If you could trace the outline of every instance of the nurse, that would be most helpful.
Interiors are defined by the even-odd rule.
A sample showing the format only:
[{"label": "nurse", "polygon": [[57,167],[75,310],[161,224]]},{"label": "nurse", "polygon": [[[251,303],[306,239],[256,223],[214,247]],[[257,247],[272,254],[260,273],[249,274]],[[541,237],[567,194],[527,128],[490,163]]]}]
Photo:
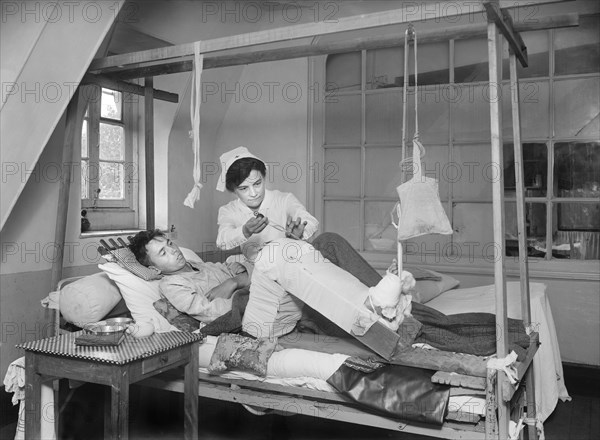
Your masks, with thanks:
[{"label": "nurse", "polygon": [[317,231],[319,223],[306,209],[292,193],[266,189],[266,166],[263,161],[251,153],[244,147],[239,147],[224,154],[220,157],[222,172],[216,189],[222,192],[226,189],[238,197],[219,209],[218,218],[219,229],[216,244],[222,249],[232,249],[239,246],[246,256],[252,255],[266,243],[276,239],[287,238],[310,240]]}]

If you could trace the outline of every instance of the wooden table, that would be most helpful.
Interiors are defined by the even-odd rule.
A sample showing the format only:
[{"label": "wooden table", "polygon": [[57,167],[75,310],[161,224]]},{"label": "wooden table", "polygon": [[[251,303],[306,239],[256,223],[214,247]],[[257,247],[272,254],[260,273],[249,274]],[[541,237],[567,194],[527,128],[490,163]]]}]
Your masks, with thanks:
[{"label": "wooden table", "polygon": [[198,439],[198,345],[203,336],[194,333],[180,332],[158,333],[147,338],[137,339],[128,335],[118,346],[81,346],[75,344],[75,338],[83,332],[76,332],[17,345],[25,350],[25,439],[39,439],[41,434],[41,418],[44,410],[41,406],[41,383],[47,379],[65,378],[110,386],[110,399],[105,399],[104,438],[127,439],[129,434],[129,385],[163,372],[181,366],[185,366],[184,389],[184,439]]}]

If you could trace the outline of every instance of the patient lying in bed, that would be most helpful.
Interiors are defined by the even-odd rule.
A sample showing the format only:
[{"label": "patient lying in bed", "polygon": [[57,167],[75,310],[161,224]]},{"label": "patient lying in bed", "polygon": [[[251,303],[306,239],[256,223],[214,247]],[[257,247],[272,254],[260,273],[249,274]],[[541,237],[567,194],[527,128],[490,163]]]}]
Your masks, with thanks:
[{"label": "patient lying in bed", "polygon": [[[262,312],[255,316],[250,327],[247,323],[245,330],[257,337],[259,333],[270,336],[279,336],[292,330],[301,316],[302,302],[289,297],[287,291],[302,297],[327,295],[327,290],[319,283],[313,283],[320,275],[321,283],[343,289],[347,292],[343,304],[338,305],[338,314],[342,314],[341,327],[358,335],[364,334],[373,323],[379,320],[395,331],[405,317],[410,315],[411,297],[405,294],[414,286],[414,280],[409,272],[404,272],[402,278],[398,277],[394,265],[384,279],[376,286],[369,288],[352,275],[333,264],[311,245],[305,242],[282,239],[267,244],[255,261],[257,271],[253,274],[249,305],[250,315],[261,308],[260,301],[266,301],[271,307],[262,307]],[[166,275],[160,282],[161,293],[172,306],[202,322],[209,323],[231,310],[233,294],[240,289],[250,286],[250,274],[253,270],[253,264],[192,263],[185,260],[178,246],[158,231],[141,231],[132,240],[131,249],[140,263],[154,267]],[[300,278],[306,280],[297,285],[290,284],[290,280]],[[319,276],[306,272],[310,266],[312,272],[319,272]],[[269,329],[261,329],[265,322]],[[304,262],[299,260],[304,253]],[[292,250],[290,255],[290,245],[294,245]]]},{"label": "patient lying in bed", "polygon": [[[198,317],[208,323],[220,312],[230,310],[235,292],[241,287],[247,287],[251,276],[250,294],[247,303],[241,302],[242,330],[254,336],[280,336],[291,332],[302,317],[303,300],[337,325],[328,327],[356,335],[363,333],[376,321],[382,322],[384,318],[373,311],[371,293],[386,281],[338,234],[322,234],[322,242],[315,240],[312,245],[301,241],[276,241],[267,245],[254,263],[255,269],[237,264],[228,265],[205,263],[194,267],[185,260],[178,247],[163,236],[146,231],[140,233],[134,238],[131,249],[142,264],[157,266],[166,275],[161,282],[161,292],[178,310]],[[444,350],[483,355],[495,353],[495,317],[488,313],[468,313],[447,316],[424,305],[398,301],[399,314],[411,313],[422,325],[413,342],[422,342]],[[518,347],[528,347],[529,340],[521,321],[509,319],[509,344],[521,355],[524,351]],[[335,302],[331,302],[327,295],[335,295]],[[231,332],[234,330],[225,328],[221,332]],[[320,307],[328,308],[326,314]]]}]

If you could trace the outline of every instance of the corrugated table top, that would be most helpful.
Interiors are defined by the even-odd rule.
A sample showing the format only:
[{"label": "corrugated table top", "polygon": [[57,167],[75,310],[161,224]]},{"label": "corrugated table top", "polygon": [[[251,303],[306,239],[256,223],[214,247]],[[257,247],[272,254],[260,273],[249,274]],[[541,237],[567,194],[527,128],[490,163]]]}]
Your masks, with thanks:
[{"label": "corrugated table top", "polygon": [[128,334],[118,346],[83,346],[74,344],[76,337],[81,335],[83,331],[76,332],[20,344],[16,347],[29,351],[53,355],[90,360],[107,363],[123,365],[135,360],[148,357],[159,353],[203,339],[202,335],[194,333],[176,331],[164,333],[156,333],[146,338],[136,338]]}]

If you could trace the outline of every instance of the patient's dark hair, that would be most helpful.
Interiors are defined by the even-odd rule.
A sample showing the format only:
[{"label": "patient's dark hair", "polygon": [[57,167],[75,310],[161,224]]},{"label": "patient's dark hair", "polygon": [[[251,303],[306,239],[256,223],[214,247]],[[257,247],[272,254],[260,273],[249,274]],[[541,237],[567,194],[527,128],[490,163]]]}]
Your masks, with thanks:
[{"label": "patient's dark hair", "polygon": [[165,237],[165,234],[158,229],[153,230],[139,231],[132,239],[131,237],[129,247],[133,253],[138,261],[140,263],[145,266],[150,266],[152,263],[147,253],[146,245],[155,238],[160,237]]},{"label": "patient's dark hair", "polygon": [[234,161],[226,173],[226,187],[228,191],[232,192],[242,183],[247,179],[252,170],[258,170],[264,178],[266,174],[266,166],[262,161],[255,158],[246,157]]}]

